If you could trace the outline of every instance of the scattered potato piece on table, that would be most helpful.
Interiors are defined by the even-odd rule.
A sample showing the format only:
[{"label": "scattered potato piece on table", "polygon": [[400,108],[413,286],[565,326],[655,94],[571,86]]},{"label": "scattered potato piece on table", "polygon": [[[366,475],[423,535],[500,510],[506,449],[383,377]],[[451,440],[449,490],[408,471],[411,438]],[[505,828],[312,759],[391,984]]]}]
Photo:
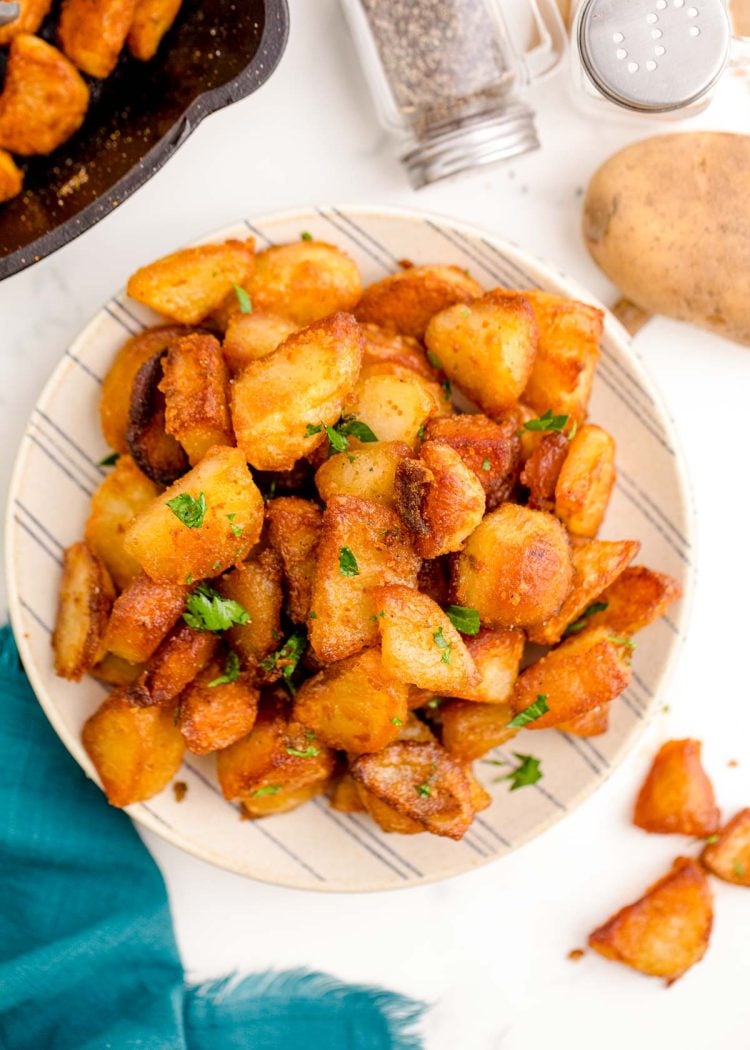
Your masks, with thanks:
[{"label": "scattered potato piece on table", "polygon": [[463,699],[484,703],[503,704],[509,700],[518,675],[524,648],[524,636],[521,630],[496,628],[497,629],[481,629],[476,636],[464,636],[464,643],[480,675],[479,684],[452,694]]},{"label": "scattered potato piece on table", "polygon": [[442,744],[450,754],[460,762],[469,762],[482,757],[488,752],[514,737],[519,730],[508,726],[514,714],[509,703],[480,703],[462,700],[443,700],[436,712],[441,729]]},{"label": "scattered potato piece on table", "polygon": [[21,34],[36,34],[51,6],[51,0],[16,0],[20,9],[19,16],[14,20],[0,27],[0,46],[4,46],[10,43],[13,38]]},{"label": "scattered potato piece on table", "polygon": [[65,53],[77,67],[94,78],[106,78],[114,69],[132,22],[136,0],[63,0],[58,26],[58,37]]},{"label": "scattered potato piece on table", "polygon": [[233,571],[222,577],[217,588],[223,596],[238,602],[250,616],[249,622],[231,627],[227,633],[228,641],[240,655],[246,667],[251,670],[270,653],[279,647],[281,638],[281,611],[283,599],[282,580],[282,561],[276,550],[267,548],[255,556],[243,562]]},{"label": "scattered potato piece on table", "polygon": [[188,588],[185,584],[166,581],[154,581],[144,573],[140,573],[127,586],[114,602],[103,643],[107,650],[132,664],[141,664],[150,658],[184,611]]},{"label": "scattered potato piece on table", "polygon": [[449,417],[431,418],[425,426],[425,440],[438,442],[449,445],[456,450],[467,467],[472,470],[484,488],[487,511],[492,510],[509,498],[515,485],[520,455],[520,441],[515,423],[510,420],[496,422],[482,415],[464,415]]},{"label": "scattered potato piece on table", "polygon": [[429,417],[435,413],[435,403],[429,391],[425,389],[424,381],[417,373],[398,375],[378,373],[360,377],[346,401],[345,411],[368,426],[381,442],[401,442],[413,449],[417,443],[420,429]]},{"label": "scattered potato piece on table", "polygon": [[259,695],[258,691],[250,685],[246,674],[241,674],[233,681],[219,681],[223,677],[227,677],[225,672],[226,662],[214,660],[191,682],[180,696],[178,724],[189,751],[195,754],[206,754],[228,747],[251,731],[255,722]]},{"label": "scattered potato piece on table", "polygon": [[610,628],[613,634],[629,636],[641,630],[663,615],[671,604],[682,596],[682,590],[678,582],[668,575],[656,572],[644,566],[633,566],[625,569],[620,575],[600,596],[602,602],[607,604],[607,609],[589,616],[588,623],[593,626],[605,624]]},{"label": "scattered potato piece on table", "polygon": [[141,61],[149,61],[156,53],[163,37],[173,23],[182,4],[182,0],[136,0],[131,24],[127,36],[127,46],[133,57]]},{"label": "scattered potato piece on table", "polygon": [[701,763],[701,742],[693,739],[668,740],[659,750],[639,793],[635,806],[634,823],[646,831],[664,834],[675,833],[702,838],[715,833],[720,825],[720,814],[715,799],[713,787]]},{"label": "scattered potato piece on table", "polygon": [[609,729],[609,720],[610,706],[608,702],[593,708],[581,715],[568,721],[559,723],[556,727],[559,731],[578,736],[587,737],[603,735]]},{"label": "scattered potato piece on table", "polygon": [[77,542],[65,550],[55,626],[52,637],[55,671],[60,676],[77,682],[104,654],[102,642],[115,595],[113,584],[103,561],[83,542]]},{"label": "scattered potato piece on table", "polygon": [[163,360],[163,377],[159,385],[165,399],[165,417],[166,431],[177,439],[185,450],[193,467],[213,445],[233,445],[233,436],[228,403],[229,374],[218,342],[212,335],[195,333],[174,341]]},{"label": "scattered potato piece on table", "polygon": [[316,558],[322,522],[322,512],[313,502],[297,497],[280,497],[269,501],[266,507],[266,520],[268,524],[270,542],[281,558],[286,581],[289,617],[296,623],[304,623],[309,615],[313,582],[316,569]]},{"label": "scattered potato piece on table", "polygon": [[254,307],[250,313],[237,312],[232,314],[228,323],[222,346],[222,350],[228,366],[233,375],[238,375],[252,361],[261,359],[268,356],[281,345],[283,341],[297,330],[297,326],[285,318]]},{"label": "scattered potato piece on table", "polygon": [[359,300],[362,288],[360,272],[353,260],[336,246],[317,240],[303,240],[298,242],[273,246],[258,253],[252,278],[247,286],[253,305],[287,318],[296,325],[308,325],[338,312],[351,310]]},{"label": "scattered potato piece on table", "polygon": [[750,808],[745,808],[737,813],[719,833],[717,840],[706,845],[701,855],[701,861],[710,872],[725,881],[744,886],[750,886]]},{"label": "scattered potato piece on table", "polygon": [[364,323],[371,323],[406,336],[422,339],[430,320],[435,314],[457,303],[466,303],[482,295],[483,288],[460,268],[454,266],[435,265],[410,267],[366,287],[355,311],[358,320]]},{"label": "scattered potato piece on table", "polygon": [[219,646],[219,636],[212,632],[196,630],[181,621],[165,639],[148,662],[140,678],[126,689],[125,695],[129,702],[141,706],[168,706],[212,660]]},{"label": "scattered potato piece on table", "polygon": [[144,509],[159,493],[158,487],[139,470],[130,456],[122,455],[94,493],[85,529],[85,539],[89,546],[103,561],[118,588],[123,589],[139,574],[140,566],[124,549],[124,534],[135,514]]},{"label": "scattered potato piece on table", "polygon": [[10,154],[5,149],[0,149],[0,203],[10,200],[19,194],[22,189],[24,176],[22,170],[18,167]]},{"label": "scattered potato piece on table", "polygon": [[586,424],[580,427],[570,443],[568,454],[562,465],[555,488],[555,513],[564,523],[570,532],[579,536],[592,537],[596,535],[603,520],[615,482],[615,443],[611,436],[600,427],[590,424]]},{"label": "scattered potato piece on table", "polygon": [[394,504],[394,487],[397,468],[400,462],[411,457],[412,450],[403,442],[379,441],[351,448],[345,453],[339,453],[330,457],[318,469],[315,476],[315,482],[321,498],[326,503],[332,496],[356,496],[371,499],[392,508]]}]

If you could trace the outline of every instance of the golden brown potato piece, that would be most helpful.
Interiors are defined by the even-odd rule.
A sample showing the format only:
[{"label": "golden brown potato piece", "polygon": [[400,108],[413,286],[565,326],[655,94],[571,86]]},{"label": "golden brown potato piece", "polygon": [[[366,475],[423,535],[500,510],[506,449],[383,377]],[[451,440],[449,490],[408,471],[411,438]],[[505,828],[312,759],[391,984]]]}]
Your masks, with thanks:
[{"label": "golden brown potato piece", "polygon": [[311,453],[328,439],[322,425],[333,425],[339,420],[346,397],[354,389],[361,363],[361,335],[352,315],[338,313],[294,333],[272,355],[249,364],[231,387],[231,411],[237,443],[252,466],[260,470],[290,470],[298,459]]},{"label": "golden brown potato piece", "polygon": [[601,595],[601,602],[608,604],[606,609],[589,617],[590,625],[607,624],[615,635],[632,635],[663,615],[671,604],[683,595],[679,582],[667,575],[653,571],[644,566],[633,566],[626,569]]},{"label": "golden brown potato piece", "polygon": [[678,857],[668,874],[650,886],[638,901],[623,908],[606,923],[591,934],[588,940],[590,947],[607,959],[621,962],[645,974],[665,978],[669,984],[678,978],[703,957],[708,946],[713,920],[712,896],[707,878],[698,864],[690,858]]},{"label": "golden brown potato piece", "polygon": [[524,389],[531,373],[536,353],[537,329],[532,308],[524,295],[494,290],[467,306],[455,305],[433,317],[427,328],[425,339],[429,351],[454,383],[489,416],[500,415],[517,401]]},{"label": "golden brown potato piece", "polygon": [[64,554],[56,620],[52,641],[56,675],[76,681],[97,662],[103,653],[102,642],[115,593],[110,576],[102,560],[82,541],[68,547]]},{"label": "golden brown potato piece", "polygon": [[322,522],[322,512],[313,502],[297,497],[280,497],[268,502],[266,509],[266,520],[268,524],[270,542],[281,558],[286,582],[289,617],[296,623],[304,623],[308,617],[316,565],[317,550]]},{"label": "golden brown potato piece", "polygon": [[125,437],[128,450],[139,468],[146,476],[161,486],[169,486],[187,471],[189,463],[186,452],[175,438],[166,430],[166,402],[160,387],[163,376],[163,363],[167,356],[167,350],[160,350],[140,367],[133,380],[130,395],[130,407]]},{"label": "golden brown potato piece", "polygon": [[595,707],[613,700],[628,686],[631,678],[630,658],[632,649],[626,640],[613,637],[607,627],[587,629],[564,642],[521,673],[514,688],[512,703],[514,714],[519,714],[543,696],[547,699],[548,711],[527,725],[530,730],[544,729],[577,718]]},{"label": "golden brown potato piece", "polygon": [[360,797],[358,786],[352,777],[350,773],[346,772],[334,781],[330,795],[330,807],[340,812],[351,813],[365,811],[365,807]]},{"label": "golden brown potato piece", "polygon": [[227,633],[229,642],[241,656],[244,664],[250,669],[254,668],[263,658],[279,647],[281,637],[282,577],[282,561],[277,551],[268,548],[242,564],[222,578],[217,588],[223,596],[235,600],[248,612],[250,619],[246,624],[233,626]]},{"label": "golden brown potato piece", "polygon": [[402,374],[380,373],[361,376],[346,402],[346,412],[369,426],[380,442],[401,442],[413,449],[417,443],[420,429],[430,416],[436,414],[436,405],[432,392],[425,388],[426,381],[416,373],[405,369]]},{"label": "golden brown potato piece", "polygon": [[362,784],[357,785],[360,800],[371,819],[385,832],[403,834],[414,834],[427,833],[424,824],[403,814],[364,788]]},{"label": "golden brown potato piece", "polygon": [[537,354],[523,399],[538,415],[550,410],[555,414],[566,414],[579,423],[585,418],[594,375],[599,356],[599,345],[603,328],[603,312],[595,307],[546,292],[531,290],[523,293],[530,302],[537,322],[539,337]]},{"label": "golden brown potato piece", "polygon": [[514,715],[509,703],[479,703],[461,700],[446,700],[441,703],[438,712],[441,729],[442,744],[455,759],[463,763],[475,760],[514,737],[519,730],[508,726]]},{"label": "golden brown potato piece", "polygon": [[568,454],[562,466],[555,488],[555,511],[571,533],[587,537],[595,536],[603,520],[615,482],[615,444],[613,438],[603,429],[595,425],[587,424],[579,428],[570,444]]},{"label": "golden brown potato piece", "polygon": [[510,497],[516,481],[520,454],[520,441],[515,423],[509,420],[498,423],[478,414],[436,418],[430,419],[425,426],[425,440],[438,442],[449,445],[459,454],[465,465],[471,469],[482,485],[485,492],[487,510],[491,510]]},{"label": "golden brown potato piece", "polygon": [[717,840],[706,845],[701,855],[701,861],[710,872],[725,881],[744,886],[750,886],[750,808],[745,808],[736,814],[719,833]]},{"label": "golden brown potato piece", "polygon": [[255,723],[259,694],[249,683],[247,675],[241,674],[234,681],[220,682],[221,678],[226,676],[227,661],[218,660],[208,665],[185,690],[180,697],[178,723],[188,750],[195,754],[206,754],[228,747],[251,731]]},{"label": "golden brown potato piece", "polygon": [[136,0],[132,21],[127,36],[127,46],[133,57],[141,61],[147,61],[154,57],[165,34],[172,25],[181,6],[183,0]]},{"label": "golden brown potato piece", "polygon": [[[240,563],[259,539],[263,521],[263,498],[254,483],[239,448],[215,447],[204,456],[200,463],[137,515],[126,532],[125,549],[152,578],[179,583],[191,576],[191,582],[218,575],[231,566]],[[202,496],[205,503],[203,514],[197,511]]]},{"label": "golden brown potato piece", "polygon": [[[437,742],[437,738],[429,726],[410,710],[403,725],[399,730],[398,740],[403,741],[432,742]],[[407,689],[408,699],[410,699],[413,687],[409,686]]]},{"label": "golden brown potato piece", "polygon": [[183,737],[175,724],[173,711],[158,707],[139,707],[131,705],[120,690],[111,694],[100,707],[85,723],[82,732],[83,744],[95,767],[110,804],[119,808],[150,798],[162,790],[180,768],[185,748]]},{"label": "golden brown potato piece", "polygon": [[340,311],[350,311],[361,296],[361,278],[357,267],[351,258],[338,248],[321,241],[302,240],[298,242],[273,246],[257,254],[255,272],[247,286],[253,305],[281,316],[300,326],[307,325]]},{"label": "golden brown potato piece", "polygon": [[76,69],[59,50],[35,36],[23,34],[12,39],[0,105],[0,147],[23,156],[50,153],[69,138],[81,126],[89,102],[89,90]]},{"label": "golden brown potato piece", "polygon": [[527,505],[532,509],[554,512],[555,506],[555,489],[559,475],[569,451],[569,440],[567,434],[561,432],[545,433],[526,461],[519,479],[522,485],[530,489]]},{"label": "golden brown potato piece", "polygon": [[[253,820],[268,816],[278,815],[295,809],[326,791],[329,781],[325,779],[320,779],[315,782],[300,788],[281,788],[277,791],[270,792],[244,798],[241,803],[243,818]],[[268,785],[270,789],[277,785]],[[265,789],[259,788],[260,793]]]},{"label": "golden brown potato piece", "polygon": [[392,331],[384,329],[374,324],[362,324],[363,342],[363,371],[380,365],[387,364],[409,369],[421,375],[428,380],[434,380],[437,374],[428,361],[424,350],[419,342],[412,337],[400,335]]},{"label": "golden brown potato piece", "polygon": [[353,755],[380,750],[398,737],[407,717],[407,686],[388,675],[379,649],[368,649],[350,658],[336,662],[302,684],[295,697],[294,718],[315,731],[316,737],[325,744]]},{"label": "golden brown potato piece", "polygon": [[454,266],[413,266],[367,286],[355,311],[358,321],[372,324],[421,340],[431,318],[437,313],[457,303],[466,303],[482,295],[483,288],[462,270]]},{"label": "golden brown potato piece", "polygon": [[102,659],[90,669],[90,674],[98,680],[112,686],[123,687],[130,685],[140,677],[144,670],[144,665],[131,663],[111,653],[105,653]]},{"label": "golden brown potato piece", "polygon": [[472,807],[475,813],[480,812],[490,807],[492,803],[492,797],[475,776],[471,768],[470,764],[464,766],[464,771],[469,782],[471,793]]},{"label": "golden brown potato piece", "polygon": [[[471,787],[464,771],[439,744],[405,741],[393,743],[378,753],[361,755],[351,766],[352,777],[371,795],[384,802],[402,816],[416,822],[429,832],[459,840],[470,826],[474,813],[471,801]],[[362,800],[368,806],[366,795]]]},{"label": "golden brown potato piece", "polygon": [[558,724],[556,728],[562,732],[583,737],[589,737],[603,735],[609,729],[609,717],[610,705],[606,703],[598,706],[573,719]]},{"label": "golden brown potato piece", "polygon": [[222,348],[227,364],[233,375],[237,375],[252,361],[266,357],[279,347],[283,341],[297,330],[297,326],[287,319],[260,309],[254,306],[251,313],[236,312],[232,314],[227,326]]},{"label": "golden brown potato piece", "polygon": [[479,684],[454,694],[463,699],[486,703],[503,704],[509,700],[518,675],[524,648],[524,633],[515,629],[482,629],[475,637],[465,636],[464,642],[480,676]]},{"label": "golden brown potato piece", "polygon": [[338,496],[329,501],[324,514],[311,602],[309,625],[310,644],[317,658],[325,662],[342,659],[378,642],[379,637],[372,592],[372,588],[388,584],[401,584],[406,587],[415,587],[420,562],[413,550],[407,533],[395,512],[372,500]]},{"label": "golden brown potato piece", "polygon": [[209,631],[195,630],[182,621],[172,630],[149,660],[141,677],[126,689],[125,694],[129,702],[142,706],[169,706],[177,697],[212,660],[219,646],[218,635]]},{"label": "golden brown potato piece", "polygon": [[325,503],[334,496],[357,496],[373,500],[389,507],[394,507],[394,488],[397,467],[401,461],[409,458],[412,454],[409,446],[402,442],[380,441],[350,448],[348,452],[333,455],[320,466],[315,475],[315,482],[321,498]]},{"label": "golden brown potato piece", "polygon": [[125,455],[119,457],[112,471],[102,482],[92,497],[90,511],[85,530],[85,539],[89,546],[103,561],[118,588],[123,590],[140,571],[139,565],[124,549],[124,534],[135,514],[145,508],[158,494],[159,488],[139,470],[130,456]]},{"label": "golden brown potato piece", "polygon": [[469,538],[454,564],[454,583],[458,603],[478,610],[483,624],[487,626],[530,626],[548,619],[557,613],[569,593],[572,579],[572,563],[567,535],[558,521],[551,515],[506,502],[485,517]]},{"label": "golden brown potato piece", "polygon": [[[586,611],[609,585],[623,572],[628,564],[637,554],[640,548],[639,541],[606,541],[592,540],[572,550],[573,579],[571,591],[557,614],[544,622],[530,628],[527,633],[530,641],[542,645],[553,645],[561,639],[567,630],[571,633],[579,633],[584,627],[590,625],[590,617],[585,615]],[[606,604],[602,597],[601,605]]]},{"label": "golden brown potato piece", "polygon": [[635,806],[633,822],[646,831],[664,834],[675,833],[702,838],[714,833],[720,828],[720,816],[711,782],[704,770],[701,761],[701,742],[693,739],[668,740],[659,750],[639,793]]},{"label": "golden brown potato piece", "polygon": [[10,200],[21,192],[23,184],[23,173],[15,163],[11,155],[4,150],[0,149],[0,203]]},{"label": "golden brown potato piece", "polygon": [[459,694],[480,684],[480,675],[461,636],[443,610],[428,597],[407,586],[390,585],[373,588],[371,596],[378,629],[381,635],[383,664],[387,672],[399,680],[441,694]]},{"label": "golden brown potato piece", "polygon": [[106,649],[122,659],[134,664],[141,664],[150,658],[184,611],[188,587],[182,583],[173,583],[165,581],[154,581],[143,572],[133,579],[114,603],[103,643]]},{"label": "golden brown potato piece", "polygon": [[4,46],[10,43],[13,38],[21,34],[35,34],[41,25],[51,6],[51,0],[16,0],[20,9],[19,16],[13,21],[6,25],[0,27],[0,46]]},{"label": "golden brown potato piece", "polygon": [[63,0],[58,26],[58,36],[64,52],[83,72],[100,79],[109,76],[114,69],[133,19],[136,0]]},{"label": "golden brown potato piece", "polygon": [[165,430],[177,439],[185,450],[191,465],[195,465],[212,446],[234,444],[228,402],[229,375],[218,341],[209,334],[190,334],[173,342],[163,361],[163,378],[158,386],[165,398]]},{"label": "golden brown potato piece", "polygon": [[243,242],[232,240],[219,244],[207,244],[181,250],[161,258],[138,270],[130,277],[127,287],[127,295],[180,324],[193,325],[201,321],[219,305],[234,286],[242,286],[248,279],[254,264],[254,243],[252,239]]}]

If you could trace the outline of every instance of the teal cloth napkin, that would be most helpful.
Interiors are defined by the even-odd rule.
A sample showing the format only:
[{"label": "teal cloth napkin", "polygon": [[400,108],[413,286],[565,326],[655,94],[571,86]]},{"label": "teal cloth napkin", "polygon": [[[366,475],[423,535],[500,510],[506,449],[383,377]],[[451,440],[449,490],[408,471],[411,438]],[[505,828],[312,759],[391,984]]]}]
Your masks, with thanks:
[{"label": "teal cloth napkin", "polygon": [[8,626],[0,629],[0,1046],[4,1050],[309,1050],[418,1050],[423,1044],[414,1030],[425,1006],[386,990],[342,983],[326,975],[301,970],[186,986],[174,937],[165,887],[160,872],[125,814],[108,806],[97,786],[89,782],[54,734],[26,679]]}]

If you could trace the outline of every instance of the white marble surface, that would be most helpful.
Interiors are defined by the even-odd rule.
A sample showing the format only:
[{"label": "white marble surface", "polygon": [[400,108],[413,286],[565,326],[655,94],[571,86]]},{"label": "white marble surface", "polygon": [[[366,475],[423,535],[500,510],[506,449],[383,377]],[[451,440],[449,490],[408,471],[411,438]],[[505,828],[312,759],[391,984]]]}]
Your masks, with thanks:
[{"label": "white marble surface", "polygon": [[[750,802],[750,701],[744,657],[750,567],[745,549],[750,500],[746,463],[750,351],[674,322],[658,319],[637,337],[675,419],[687,454],[698,506],[698,584],[688,645],[659,714],[638,748],[597,794],[541,839],[476,873],[440,885],[385,895],[338,897],[287,891],[253,883],[211,868],[146,835],[169,885],[181,950],[191,977],[296,965],[325,969],[347,979],[380,982],[436,1003],[424,1023],[428,1050],[535,1050],[556,1042],[582,1050],[631,1050],[679,1043],[681,1050],[748,1046],[750,892],[716,883],[716,918],[711,947],[703,963],[669,989],[591,955],[574,964],[566,952],[584,943],[588,931],[666,870],[674,855],[697,848],[681,838],[649,837],[628,824],[634,793],[657,743],[671,736],[694,735],[705,740],[705,759],[726,814]],[[77,330],[140,262],[236,218],[320,201],[411,204],[478,222],[557,263],[607,300],[613,293],[586,255],[579,234],[580,195],[588,177],[608,154],[649,129],[581,118],[572,112],[560,79],[533,90],[544,149],[501,168],[414,194],[375,122],[334,0],[291,0],[293,23],[289,47],[278,73],[257,95],[208,119],[162,172],[115,213],[66,249],[0,286],[0,423],[3,452],[0,479],[4,492],[21,430],[46,377]],[[698,125],[750,131],[749,82],[738,78],[727,83]]]}]

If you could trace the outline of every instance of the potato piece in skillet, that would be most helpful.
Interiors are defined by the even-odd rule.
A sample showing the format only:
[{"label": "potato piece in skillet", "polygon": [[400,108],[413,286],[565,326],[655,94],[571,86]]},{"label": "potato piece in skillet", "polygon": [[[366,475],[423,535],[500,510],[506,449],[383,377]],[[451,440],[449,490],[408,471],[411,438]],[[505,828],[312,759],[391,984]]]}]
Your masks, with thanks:
[{"label": "potato piece in skillet", "polygon": [[156,53],[163,37],[174,21],[181,7],[182,0],[136,0],[132,20],[127,37],[127,46],[133,57],[141,61],[149,61]]},{"label": "potato piece in skillet", "polygon": [[135,8],[135,0],[63,0],[58,27],[58,36],[62,47],[68,57],[80,69],[94,78],[105,78],[113,71],[132,22]]},{"label": "potato piece in skillet", "polygon": [[24,175],[22,171],[15,163],[12,156],[6,150],[0,149],[0,203],[7,201],[18,195],[22,191]]}]

